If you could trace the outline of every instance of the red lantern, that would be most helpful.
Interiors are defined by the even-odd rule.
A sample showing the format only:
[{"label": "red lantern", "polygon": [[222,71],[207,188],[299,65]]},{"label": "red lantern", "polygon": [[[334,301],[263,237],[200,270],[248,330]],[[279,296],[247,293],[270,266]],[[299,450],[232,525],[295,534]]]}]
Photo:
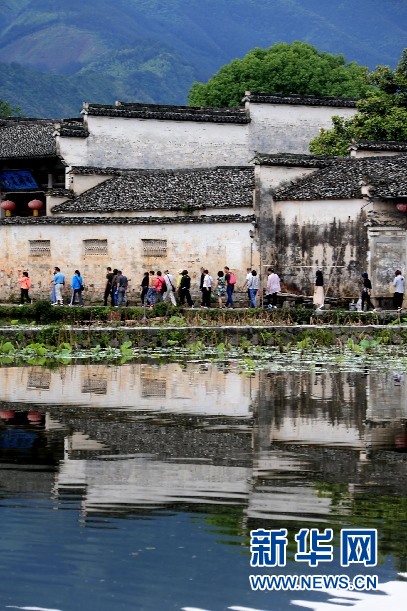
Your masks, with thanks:
[{"label": "red lantern", "polygon": [[396,207],[398,211],[406,213],[407,211],[407,203],[398,203],[396,206]]},{"label": "red lantern", "polygon": [[11,216],[11,211],[12,211],[16,208],[16,204],[12,201],[10,200],[6,200],[2,202],[0,208],[6,211],[6,215],[7,217]]},{"label": "red lantern", "polygon": [[28,207],[33,210],[33,214],[34,216],[38,216],[38,210],[39,210],[43,207],[43,203],[41,200],[35,199],[33,200],[32,200],[28,203]]}]

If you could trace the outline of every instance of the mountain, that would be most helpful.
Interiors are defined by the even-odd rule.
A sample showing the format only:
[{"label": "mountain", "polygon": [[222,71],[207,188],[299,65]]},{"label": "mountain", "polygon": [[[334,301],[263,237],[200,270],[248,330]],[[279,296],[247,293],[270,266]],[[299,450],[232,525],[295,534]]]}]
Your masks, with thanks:
[{"label": "mountain", "polygon": [[224,64],[256,47],[268,47],[277,42],[305,41],[314,45],[320,50],[344,55],[347,61],[354,61],[372,68],[379,64],[395,66],[406,43],[407,3],[403,0],[339,0],[335,4],[324,0],[86,0],[3,0],[0,6],[0,97],[22,108],[24,115],[43,117],[77,116],[84,100],[112,104],[115,100],[186,104],[188,90],[195,80],[205,81]]}]

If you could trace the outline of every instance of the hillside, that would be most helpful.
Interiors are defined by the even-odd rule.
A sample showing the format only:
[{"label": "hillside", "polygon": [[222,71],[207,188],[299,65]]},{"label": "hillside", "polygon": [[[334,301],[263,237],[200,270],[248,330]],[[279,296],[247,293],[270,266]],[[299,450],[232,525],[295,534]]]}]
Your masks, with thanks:
[{"label": "hillside", "polygon": [[401,0],[342,0],[339,4],[323,0],[114,0],[71,0],[63,4],[54,0],[3,0],[0,6],[0,98],[6,99],[13,105],[20,105],[26,115],[47,116],[77,115],[84,100],[111,103],[116,100],[185,104],[189,88],[195,80],[205,81],[224,64],[257,46],[267,47],[279,41],[290,42],[297,40],[309,42],[323,51],[343,54],[347,61],[356,61],[371,68],[380,63],[395,66],[406,43],[407,3]]}]

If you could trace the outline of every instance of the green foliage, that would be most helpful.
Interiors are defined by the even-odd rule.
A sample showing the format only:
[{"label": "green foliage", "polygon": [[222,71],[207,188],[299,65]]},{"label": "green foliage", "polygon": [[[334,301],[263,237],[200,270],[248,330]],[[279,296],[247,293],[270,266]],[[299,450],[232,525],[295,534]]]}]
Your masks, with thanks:
[{"label": "green foliage", "polygon": [[224,107],[240,105],[245,91],[290,94],[290,93],[348,97],[359,97],[367,92],[369,88],[367,81],[368,69],[353,62],[347,64],[343,56],[318,51],[315,47],[307,43],[296,41],[291,44],[285,43],[277,43],[267,49],[256,48],[252,50],[242,59],[236,59],[219,70],[206,84],[194,83],[189,94],[189,104],[196,106]]},{"label": "green foliage", "polygon": [[163,317],[167,315],[171,309],[171,306],[166,302],[160,302],[155,304],[153,309],[154,313],[154,315],[159,317]]},{"label": "green foliage", "polygon": [[406,47],[395,70],[391,70],[388,66],[378,66],[376,70],[369,75],[369,81],[376,89],[367,92],[364,98],[357,103],[358,111],[353,118],[345,120],[337,116],[332,119],[333,127],[330,131],[322,129],[319,135],[311,141],[309,147],[311,152],[315,154],[332,155],[347,155],[349,151],[349,146],[352,140],[395,141],[407,141],[407,49]]},{"label": "green foliage", "polygon": [[21,116],[21,108],[17,106],[16,107],[12,107],[7,101],[0,99],[0,117],[4,117]]}]

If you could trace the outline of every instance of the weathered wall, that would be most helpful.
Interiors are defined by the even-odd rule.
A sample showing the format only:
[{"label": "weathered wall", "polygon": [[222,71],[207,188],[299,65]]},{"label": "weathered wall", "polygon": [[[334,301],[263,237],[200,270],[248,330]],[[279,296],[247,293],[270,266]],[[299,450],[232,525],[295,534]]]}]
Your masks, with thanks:
[{"label": "weathered wall", "polygon": [[309,295],[313,294],[316,269],[323,270],[325,287],[330,289],[329,294],[333,296],[358,296],[360,284],[360,274],[367,269],[368,254],[367,231],[365,224],[365,214],[361,210],[362,202],[358,200],[330,201],[311,201],[307,202],[293,201],[273,202],[270,196],[261,203],[260,239],[263,245],[261,256],[263,271],[269,264],[274,266],[289,290],[296,291]]},{"label": "weathered wall", "polygon": [[407,259],[407,233],[403,228],[387,227],[371,227],[368,231],[370,250],[370,263],[369,268],[371,271],[370,275],[374,289],[374,294],[381,295],[391,295],[395,292],[392,284],[395,270],[400,269],[405,274]]},{"label": "weathered wall", "polygon": [[251,152],[272,153],[309,153],[309,141],[317,136],[321,128],[328,129],[332,127],[331,117],[337,115],[347,118],[351,117],[356,113],[356,108],[350,108],[323,106],[313,106],[289,104],[251,103],[247,105],[250,110],[251,122],[249,126],[249,147]]},{"label": "weathered wall", "polygon": [[[164,271],[168,267],[175,276],[178,269],[187,268],[191,273],[194,292],[198,293],[200,266],[207,266],[213,276],[226,265],[236,272],[240,284],[244,281],[246,266],[250,264],[251,246],[249,231],[252,226],[249,222],[179,223],[159,224],[75,224],[30,224],[2,225],[0,230],[4,255],[1,260],[0,275],[0,300],[7,300],[12,294],[19,296],[18,269],[28,269],[32,282],[31,295],[36,298],[49,298],[53,267],[57,264],[70,282],[75,269],[79,269],[89,290],[85,295],[87,301],[101,302],[105,282],[106,266],[119,267],[130,280],[130,298],[133,302],[138,301],[139,287],[143,272],[151,269]],[[167,240],[167,257],[150,257],[143,254],[142,239]],[[107,240],[108,256],[85,255],[83,240]],[[29,240],[50,240],[51,256],[29,256]]]}]

